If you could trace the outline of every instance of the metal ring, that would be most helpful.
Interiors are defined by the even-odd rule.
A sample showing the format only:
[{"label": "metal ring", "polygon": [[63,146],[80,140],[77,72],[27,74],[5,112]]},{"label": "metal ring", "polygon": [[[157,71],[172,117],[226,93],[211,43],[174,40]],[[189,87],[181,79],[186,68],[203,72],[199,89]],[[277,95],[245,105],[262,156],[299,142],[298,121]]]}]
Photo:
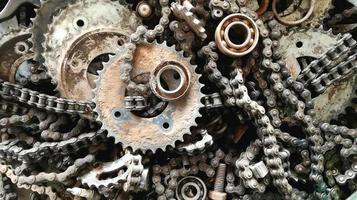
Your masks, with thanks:
[{"label": "metal ring", "polygon": [[259,17],[260,16],[263,15],[267,10],[269,6],[270,0],[263,0],[261,3],[259,8],[257,8],[259,9],[255,11]]},{"label": "metal ring", "polygon": [[[154,94],[161,99],[169,101],[176,100],[184,96],[187,92],[190,86],[191,76],[190,70],[184,66],[180,63],[173,61],[167,61],[162,63],[154,69],[151,75],[150,84],[150,86]],[[171,70],[177,73],[179,76],[177,80],[179,79],[179,84],[174,88],[170,88],[170,83],[166,82],[168,89],[165,88],[161,83],[161,78],[165,78],[163,77],[162,77],[164,72],[170,70]],[[174,80],[175,79],[170,79],[170,80]]]},{"label": "metal ring", "polygon": [[[242,14],[231,14],[222,20],[216,29],[215,36],[215,41],[217,45],[221,52],[229,56],[234,57],[238,57],[243,56],[251,52],[256,46],[258,42],[259,38],[259,30],[255,22],[251,18],[246,15]],[[243,43],[239,45],[233,43],[230,39],[228,32],[231,27],[237,24],[238,21],[240,25],[244,24],[244,28],[248,27],[248,34],[245,39]]]},{"label": "metal ring", "polygon": [[277,2],[277,0],[273,0],[272,5],[272,7],[273,13],[277,20],[281,23],[285,25],[290,25],[288,26],[296,25],[300,24],[307,20],[312,14],[314,9],[315,1],[316,0],[310,0],[310,7],[308,11],[303,18],[300,19],[295,21],[291,21],[285,20],[281,17],[279,15],[276,8]]},{"label": "metal ring", "polygon": [[[252,34],[248,25],[240,21],[236,21],[232,23],[231,23],[225,28],[224,35],[225,40],[228,45],[229,46],[233,48],[238,48],[236,49],[247,47],[245,46],[249,45],[250,41],[252,37]],[[245,40],[240,44],[236,44],[232,42],[229,36],[229,32],[232,27],[237,25],[240,26],[242,26],[245,30],[247,34]]]}]

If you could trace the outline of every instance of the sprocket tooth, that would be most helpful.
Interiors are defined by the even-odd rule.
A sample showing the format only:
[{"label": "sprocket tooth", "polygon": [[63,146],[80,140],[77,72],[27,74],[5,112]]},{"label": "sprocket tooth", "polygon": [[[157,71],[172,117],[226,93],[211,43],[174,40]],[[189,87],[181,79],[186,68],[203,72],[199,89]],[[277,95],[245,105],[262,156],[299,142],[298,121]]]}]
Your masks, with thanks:
[{"label": "sprocket tooth", "polygon": [[[118,66],[121,61],[122,57],[118,55],[110,59],[110,61],[104,65],[103,71],[99,72],[99,77],[95,91],[94,100],[96,103],[97,101],[95,111],[98,115],[97,121],[98,120],[102,122],[102,128],[107,130],[109,136],[114,136],[116,143],[120,142],[125,147],[130,147],[135,150],[139,150],[146,153],[149,150],[155,152],[160,149],[164,151],[168,146],[175,147],[175,143],[179,141],[183,142],[183,134],[190,134],[190,128],[197,125],[195,119],[202,116],[201,115],[198,110],[202,105],[200,100],[203,96],[200,91],[203,85],[198,80],[201,75],[194,72],[197,66],[190,65],[190,59],[183,56],[183,52],[177,52],[174,46],[168,47],[166,41],[165,41],[160,44],[153,42],[144,44],[142,43],[137,47],[137,51],[144,52],[146,45],[150,46],[151,51],[146,53],[152,54],[151,56],[144,54],[159,63],[153,56],[157,57],[156,52],[160,52],[161,48],[165,49],[165,54],[160,55],[157,59],[174,59],[181,58],[180,62],[186,63],[191,69],[194,74],[195,79],[194,85],[190,93],[192,97],[195,93],[195,97],[188,103],[195,107],[188,107],[190,116],[185,116],[191,119],[190,125],[179,128],[182,125],[170,122],[170,134],[175,132],[175,136],[171,140],[167,139],[168,141],[166,144],[150,145],[150,149],[145,145],[137,143],[134,141],[128,143],[128,139],[122,138],[126,135],[113,130],[113,125],[110,121],[112,117],[107,115],[108,111],[103,109],[102,105],[106,104],[103,91],[107,91],[107,75],[118,72],[118,77],[115,78],[114,82],[119,82],[114,86],[121,88],[123,84],[120,81],[119,70],[120,72],[120,66]],[[144,129],[150,130],[152,128],[157,129],[157,131],[165,131],[157,125],[153,124]],[[134,70],[146,70],[145,65],[141,65],[134,68]],[[124,112],[121,114],[130,118],[127,119],[140,119],[135,117],[129,117],[132,114]],[[142,118],[140,118],[148,123],[152,123],[156,120],[151,121],[150,119]],[[117,99],[121,103],[123,97],[118,96]],[[152,143],[154,139],[149,139],[146,141]],[[140,63],[142,58],[139,56],[140,59],[135,61]],[[113,90],[118,91],[118,89],[112,88],[110,89]],[[169,103],[168,105],[174,106],[175,104]],[[127,134],[133,131],[127,130]],[[179,130],[178,134],[173,130]],[[119,109],[120,107],[112,105]],[[115,128],[116,130],[120,130],[120,128]],[[153,134],[152,132],[148,132],[148,134]],[[110,93],[105,95],[111,95]],[[114,96],[110,97],[114,99]],[[135,129],[137,127],[131,127]],[[167,57],[169,55],[172,57]],[[140,122],[135,122],[139,124]],[[152,137],[148,135],[147,137]]]},{"label": "sprocket tooth", "polygon": [[[72,99],[81,100],[87,100],[91,99],[91,91],[95,76],[91,75],[77,81],[66,77],[84,77],[81,73],[88,70],[91,62],[98,56],[105,54],[115,53],[118,46],[117,41],[113,41],[118,37],[127,37],[133,32],[135,27],[141,23],[132,11],[116,2],[108,0],[101,1],[91,0],[86,1],[69,1],[65,3],[62,9],[57,13],[53,15],[47,27],[42,44],[43,50],[41,57],[45,58],[43,64],[50,77],[59,83],[57,88],[61,96]],[[67,70],[66,67],[79,67],[83,70]],[[92,13],[93,7],[101,12]],[[75,21],[80,21],[84,24],[79,24]],[[85,51],[75,51],[79,48]],[[82,12],[78,16],[78,10]],[[66,31],[66,34],[61,34]],[[79,52],[81,55],[76,54]]]}]

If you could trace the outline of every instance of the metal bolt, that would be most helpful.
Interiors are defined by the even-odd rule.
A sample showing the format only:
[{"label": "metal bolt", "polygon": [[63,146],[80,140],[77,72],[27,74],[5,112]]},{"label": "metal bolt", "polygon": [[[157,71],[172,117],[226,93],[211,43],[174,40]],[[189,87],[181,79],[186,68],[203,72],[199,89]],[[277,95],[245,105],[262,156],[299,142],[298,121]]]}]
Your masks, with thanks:
[{"label": "metal bolt", "polygon": [[216,176],[214,186],[214,190],[209,192],[209,198],[213,200],[225,200],[226,198],[226,193],[224,192],[224,188],[226,173],[226,164],[219,164],[219,167],[218,167]]},{"label": "metal bolt", "polygon": [[225,178],[226,168],[226,164],[220,164],[218,168],[216,177],[214,186],[214,190],[220,192],[222,192],[224,187]]},{"label": "metal bolt", "polygon": [[147,2],[143,1],[142,1],[137,5],[136,10],[137,12],[141,17],[146,18],[150,17],[152,15],[153,11],[151,7]]}]

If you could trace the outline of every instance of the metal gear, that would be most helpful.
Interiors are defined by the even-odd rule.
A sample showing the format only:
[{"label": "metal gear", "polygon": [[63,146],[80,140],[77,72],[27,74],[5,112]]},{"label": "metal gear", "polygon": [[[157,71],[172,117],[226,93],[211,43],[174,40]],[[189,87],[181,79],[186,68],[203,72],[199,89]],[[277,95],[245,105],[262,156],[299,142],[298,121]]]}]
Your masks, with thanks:
[{"label": "metal gear", "polygon": [[[65,199],[143,199],[204,199],[299,199],[352,199],[357,187],[357,120],[357,54],[356,27],[357,1],[347,0],[333,1],[335,8],[324,15],[332,0],[178,0],[8,0],[0,3],[0,199],[60,200]],[[2,17],[15,16],[5,22]]]},{"label": "metal gear", "polygon": [[[286,66],[293,78],[297,78],[300,73],[310,62],[319,57],[333,46],[338,43],[341,38],[341,35],[333,35],[332,30],[326,31],[322,30],[322,28],[313,28],[311,29],[294,29],[280,39],[280,49],[279,53],[281,54],[282,58],[286,60]],[[337,117],[339,114],[344,113],[344,109],[351,105],[352,98],[355,98],[356,83],[356,75],[352,75],[344,80],[331,86],[322,94],[313,99],[314,103],[315,119],[324,122],[328,122]]]},{"label": "metal gear", "polygon": [[[17,71],[20,65],[33,58],[33,54],[30,53],[29,50],[31,47],[27,40],[31,35],[28,30],[24,27],[20,27],[18,26],[15,18],[9,20],[14,22],[8,22],[11,24],[15,23],[16,28],[9,29],[4,31],[0,36],[0,52],[1,50],[0,59],[0,79],[5,81],[16,82],[16,77]],[[31,69],[27,69],[28,72]]]},{"label": "metal gear", "polygon": [[43,43],[44,51],[42,55],[45,59],[45,66],[48,73],[53,80],[57,85],[57,90],[62,97],[77,100],[91,100],[91,89],[94,88],[92,75],[96,76],[96,72],[91,73],[87,73],[90,63],[96,58],[104,54],[115,54],[116,49],[120,47],[131,33],[134,32],[140,22],[133,12],[126,7],[116,2],[108,0],[101,1],[91,0],[81,0],[69,5],[58,13],[54,18],[48,29],[48,33],[45,34],[45,40]]},{"label": "metal gear", "polygon": [[[156,43],[143,43],[138,46],[133,55],[133,66],[132,77],[135,82],[137,78],[150,76],[151,71],[156,67],[168,61],[178,63],[189,71],[191,75],[189,85],[189,89],[184,96],[179,99],[168,102],[163,110],[158,115],[145,118],[137,114],[125,109],[124,99],[127,94],[126,85],[119,76],[123,59],[119,54],[111,59],[109,63],[104,64],[104,68],[101,72],[94,91],[94,101],[96,104],[95,111],[98,115],[98,121],[102,122],[102,129],[108,130],[108,136],[114,137],[116,143],[121,143],[125,146],[135,149],[156,151],[158,149],[165,149],[166,146],[175,146],[175,141],[182,141],[185,134],[190,134],[190,127],[197,125],[195,119],[200,117],[199,109],[202,105],[200,101],[202,95],[200,91],[201,85],[198,80],[200,75],[195,72],[196,67],[190,64],[190,59],[183,56],[182,52],[177,52],[173,46],[169,47],[164,43],[160,44]],[[166,73],[162,85],[170,85],[170,80]],[[111,76],[116,73],[118,76]],[[146,85],[148,80],[144,81]]]},{"label": "metal gear", "polygon": [[44,48],[42,45],[45,39],[44,35],[48,30],[48,26],[52,21],[53,17],[70,4],[74,2],[74,0],[63,0],[59,1],[55,0],[41,0],[40,3],[40,7],[37,9],[35,9],[36,16],[35,17],[31,19],[32,23],[32,25],[29,30],[32,34],[30,40],[32,44],[33,45],[32,50],[34,53],[34,60],[38,61],[41,65],[44,63],[44,58],[41,54],[43,53]]},{"label": "metal gear", "polygon": [[338,42],[340,35],[335,35],[330,31],[324,31],[320,28],[313,28],[311,29],[295,29],[291,30],[288,34],[282,36],[279,41],[280,45],[278,50],[278,54],[285,60],[287,67],[292,77],[296,78],[308,63],[307,62],[317,58]]},{"label": "metal gear", "polygon": [[191,28],[196,34],[198,36],[203,40],[207,38],[206,30],[205,29],[202,23],[202,22],[189,10],[193,8],[193,5],[188,2],[186,2],[187,7],[181,5],[176,2],[171,4],[171,9],[176,17],[177,17],[184,20]]}]

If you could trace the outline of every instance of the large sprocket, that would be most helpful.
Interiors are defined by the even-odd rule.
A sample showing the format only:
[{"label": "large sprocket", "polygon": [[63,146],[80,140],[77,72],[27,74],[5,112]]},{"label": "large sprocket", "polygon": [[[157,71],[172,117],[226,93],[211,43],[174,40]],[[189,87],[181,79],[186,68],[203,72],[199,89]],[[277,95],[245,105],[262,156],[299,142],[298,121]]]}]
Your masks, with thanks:
[{"label": "large sprocket", "polygon": [[[108,130],[108,135],[115,138],[116,143],[121,143],[125,146],[129,146],[135,150],[139,149],[144,151],[149,150],[155,151],[158,149],[164,149],[168,146],[175,146],[175,141],[182,141],[185,134],[190,134],[190,128],[196,125],[195,119],[200,117],[199,109],[202,105],[201,104],[202,93],[200,91],[202,86],[199,82],[200,75],[194,72],[196,67],[190,64],[190,59],[183,56],[182,52],[177,52],[173,46],[169,47],[164,43],[160,44],[154,43],[143,43],[138,45],[133,55],[133,64],[132,79],[135,81],[141,79],[140,82],[146,84],[154,68],[168,61],[178,63],[188,69],[191,75],[189,85],[189,89],[184,96],[176,100],[167,102],[164,109],[154,116],[144,117],[137,113],[125,109],[124,99],[127,94],[126,85],[120,78],[121,67],[123,63],[123,56],[119,54],[110,60],[110,62],[105,64],[104,68],[101,72],[94,91],[94,100],[96,104],[95,111],[98,115],[98,121],[102,121],[102,129]],[[148,98],[156,98],[152,96]]]},{"label": "large sprocket", "polygon": [[139,18],[127,7],[118,2],[107,0],[100,1],[92,0],[79,0],[74,3],[69,5],[55,16],[48,28],[48,33],[45,34],[45,39],[43,43],[44,51],[41,56],[45,59],[45,67],[49,75],[57,85],[57,91],[60,93],[61,97],[78,100],[91,100],[91,91],[94,87],[93,84],[96,73],[88,73],[89,64],[98,57],[104,54],[115,54],[116,50],[123,44],[130,34],[134,32],[140,23]]},{"label": "large sprocket", "polygon": [[40,2],[41,4],[39,8],[35,10],[36,15],[35,17],[31,19],[32,23],[32,25],[29,30],[32,34],[30,39],[29,39],[33,46],[32,50],[34,53],[34,60],[38,61],[41,65],[42,63],[43,65],[44,59],[41,54],[43,53],[44,48],[41,44],[45,41],[44,35],[48,30],[49,26],[48,26],[52,21],[53,17],[57,14],[55,13],[59,12],[67,7],[69,4],[74,2],[74,0],[60,0],[62,1],[54,0],[41,0]]}]

